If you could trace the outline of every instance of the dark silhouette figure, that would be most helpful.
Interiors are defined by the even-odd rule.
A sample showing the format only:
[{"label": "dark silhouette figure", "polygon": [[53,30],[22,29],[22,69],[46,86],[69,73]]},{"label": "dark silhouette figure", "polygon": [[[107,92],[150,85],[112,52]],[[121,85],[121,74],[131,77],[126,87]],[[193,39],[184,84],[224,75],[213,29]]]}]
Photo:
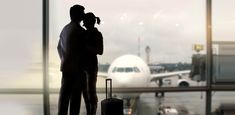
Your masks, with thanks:
[{"label": "dark silhouette figure", "polygon": [[83,51],[84,47],[82,42],[78,41],[84,39],[83,32],[84,34],[85,29],[81,27],[80,22],[81,22],[83,18],[85,13],[84,12],[85,8],[83,6],[79,5],[75,5],[70,8],[70,12],[71,22],[64,27],[60,35],[60,38],[57,49],[61,60],[61,66],[60,70],[62,71],[62,78],[60,91],[59,102],[58,111],[58,115],[68,115],[68,107],[70,107],[70,115],[79,115],[80,109],[81,100],[82,84],[83,77],[85,77],[85,73],[83,70],[83,62],[82,55],[84,55]]},{"label": "dark silhouette figure", "polygon": [[[163,83],[163,79],[159,79],[159,87],[162,87]],[[164,97],[164,92],[161,92],[161,96]]]},{"label": "dark silhouette figure", "polygon": [[[94,115],[96,114],[97,104],[98,100],[96,90],[97,75],[98,69],[98,63],[97,54],[102,55],[103,53],[103,39],[102,35],[95,26],[95,23],[100,24],[100,19],[93,14],[93,13],[90,12],[85,14],[83,22],[86,29],[84,36],[85,36],[85,53],[86,59],[84,60],[85,66],[84,68],[87,76],[87,94],[89,102],[86,102],[85,100],[87,110],[87,115]],[[85,99],[85,97],[83,98]]]},{"label": "dark silhouette figure", "polygon": [[[159,88],[162,87],[163,83],[163,79],[159,79],[159,83],[158,84]],[[161,97],[164,97],[165,95],[163,91],[160,92],[161,93]],[[159,92],[156,92],[155,95],[156,96],[158,96]]]}]

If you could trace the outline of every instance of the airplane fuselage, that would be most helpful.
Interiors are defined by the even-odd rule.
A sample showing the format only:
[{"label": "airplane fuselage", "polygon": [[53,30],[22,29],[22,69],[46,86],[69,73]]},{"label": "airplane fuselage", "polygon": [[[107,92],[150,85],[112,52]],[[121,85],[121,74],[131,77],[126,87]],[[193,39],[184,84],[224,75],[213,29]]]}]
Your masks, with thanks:
[{"label": "airplane fuselage", "polygon": [[[119,57],[113,61],[108,70],[108,73],[107,78],[111,78],[113,82],[113,88],[127,88],[144,87],[148,87],[150,84],[150,82],[155,81],[158,85],[159,88],[160,86],[160,80],[174,76],[182,76],[183,74],[187,74],[191,71],[185,70],[187,71],[168,72],[166,73],[150,74],[150,70],[148,65],[139,57],[134,55],[124,55],[120,57]],[[179,77],[181,78],[177,80],[177,86],[180,87],[188,87],[189,85],[188,81],[186,79]],[[137,96],[141,95],[137,93],[135,94],[131,93],[129,93],[122,93],[116,95],[121,98]],[[171,85],[171,83],[167,83],[170,85]],[[158,80],[158,84],[157,82]]]},{"label": "airplane fuselage", "polygon": [[[108,72],[108,78],[111,78],[113,82],[113,87],[121,88],[138,87],[147,87],[150,81],[150,72],[149,68],[145,62],[139,57],[134,55],[125,55],[123,56],[122,56],[113,61],[113,62],[110,66]],[[129,94],[123,94],[120,96],[125,98],[125,95],[129,97],[131,95]],[[137,96],[140,94],[134,94]],[[133,97],[133,94],[132,95]]]}]

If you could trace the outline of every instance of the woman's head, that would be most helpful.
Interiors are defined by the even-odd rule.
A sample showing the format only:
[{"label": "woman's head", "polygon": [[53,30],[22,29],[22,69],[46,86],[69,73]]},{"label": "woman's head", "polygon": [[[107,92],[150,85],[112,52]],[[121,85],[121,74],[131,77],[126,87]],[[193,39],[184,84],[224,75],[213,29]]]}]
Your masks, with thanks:
[{"label": "woman's head", "polygon": [[94,26],[97,21],[97,24],[100,24],[100,20],[98,16],[97,18],[92,12],[89,12],[85,14],[83,21],[85,27],[88,28],[94,27]]}]

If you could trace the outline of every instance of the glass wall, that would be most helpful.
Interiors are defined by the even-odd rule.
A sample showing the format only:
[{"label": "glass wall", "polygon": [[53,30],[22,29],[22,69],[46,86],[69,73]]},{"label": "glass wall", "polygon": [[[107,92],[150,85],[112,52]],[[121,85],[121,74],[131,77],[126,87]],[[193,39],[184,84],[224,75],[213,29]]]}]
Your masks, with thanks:
[{"label": "glass wall", "polygon": [[[0,12],[1,16],[0,27],[0,50],[1,54],[0,63],[0,93],[0,115],[15,115],[13,114],[21,115],[43,115],[43,103],[41,94],[36,94],[32,93],[42,90],[42,79],[43,75],[42,70],[42,2],[39,0],[22,0],[18,1],[12,0],[0,1]],[[29,92],[29,94],[24,94],[25,92]],[[11,92],[9,94],[3,92]],[[36,91],[33,89],[37,89]]]},{"label": "glass wall", "polygon": [[[161,98],[155,97],[154,93],[142,93],[139,98],[135,98],[131,100],[131,106],[127,108],[128,107],[124,106],[124,111],[132,110],[131,111],[132,115],[147,115],[145,114],[152,115],[157,115],[159,112],[159,108],[172,108],[172,110],[177,110],[179,114],[180,115],[205,115],[205,93],[201,92],[192,92],[186,93],[179,92],[175,93],[166,93],[165,97]],[[58,101],[57,103],[58,98],[58,94],[52,94],[50,95],[51,103],[51,115],[56,115],[57,111]],[[104,93],[99,93],[98,96],[99,100],[97,112],[97,115],[101,115],[101,106],[100,101],[106,98]],[[85,107],[84,102],[82,102],[80,115],[86,115],[86,111]]]},{"label": "glass wall", "polygon": [[235,101],[233,97],[234,97],[235,93],[233,92],[227,92],[223,91],[225,92],[218,91],[214,91],[213,93],[212,91],[212,112],[217,113],[215,112],[219,113],[221,111],[221,107],[225,105],[226,106],[234,109],[234,105],[233,105]]},{"label": "glass wall", "polygon": [[0,95],[0,102],[1,100],[0,107],[0,113],[3,115],[16,115],[14,114],[21,115],[43,115],[43,106],[42,95],[40,94],[33,94],[27,95],[29,94],[23,94],[11,95],[5,94],[7,95]]},{"label": "glass wall", "polygon": [[[205,49],[199,52],[196,52],[193,48],[195,44],[202,44],[204,47],[206,42],[205,33],[205,0],[168,0],[170,1],[162,0],[154,0],[146,2],[142,0],[134,1],[130,0],[126,1],[108,1],[104,0],[98,1],[70,1],[50,1],[50,56],[50,66],[49,70],[50,80],[50,88],[58,88],[60,84],[61,73],[59,71],[60,60],[56,50],[60,32],[64,26],[70,22],[69,9],[72,5],[77,4],[85,5],[85,12],[94,12],[95,15],[101,18],[101,24],[95,26],[103,33],[104,45],[104,53],[102,56],[98,55],[100,71],[107,72],[108,66],[118,57],[128,54],[132,54],[138,56],[146,63],[150,65],[150,69],[153,74],[157,74],[160,72],[167,72],[187,70],[191,69],[192,58],[194,54],[198,54],[198,53],[205,54]],[[206,83],[199,83],[191,79],[188,74],[181,76],[191,86],[203,85]],[[165,82],[171,81],[173,87],[179,86],[179,79],[176,75]],[[145,50],[148,45],[151,51],[148,54]],[[153,86],[158,86],[154,81]],[[104,5],[107,7],[100,7]]]},{"label": "glass wall", "polygon": [[[103,33],[104,47],[104,54],[98,56],[99,64],[99,73],[108,73],[110,76],[112,71],[108,71],[108,69],[112,64],[113,61],[121,56],[128,54],[139,56],[148,66],[152,75],[176,72],[186,70],[191,70],[192,66],[192,59],[194,55],[206,55],[206,32],[205,28],[206,22],[206,4],[205,0],[147,0],[123,0],[113,1],[101,0],[97,1],[83,0],[78,1],[74,0],[68,1],[50,1],[50,41],[49,50],[50,54],[49,61],[49,66],[50,88],[55,89],[57,92],[61,84],[60,60],[57,51],[57,46],[60,33],[64,26],[70,22],[69,12],[69,8],[75,4],[82,4],[85,8],[85,12],[92,12],[102,20],[100,25],[94,25]],[[205,92],[196,92],[182,93],[178,93],[165,93],[165,98],[163,102],[166,106],[187,108],[187,113],[205,115]],[[162,87],[179,87],[181,83],[187,83],[186,86],[194,87],[205,86],[205,76],[201,82],[198,78],[190,77],[189,71],[185,74],[176,74],[168,78],[163,79],[163,83]],[[156,114],[158,108],[157,104],[162,101],[162,98],[155,98],[155,92],[151,93],[141,93],[139,101],[141,102],[140,106],[150,110],[149,115]],[[58,103],[58,94],[50,94],[51,109],[51,113],[56,115]],[[142,81],[134,81],[139,78],[133,78],[128,84],[121,86],[121,88],[140,87],[144,87]],[[102,90],[105,86],[105,78],[98,76],[97,87]],[[159,80],[146,83],[145,86],[159,88]],[[196,44],[202,45],[204,47],[198,51],[194,48]],[[103,93],[99,93],[99,107],[100,105],[100,101],[105,98]],[[86,114],[84,104],[84,102],[81,110],[82,114]],[[128,64],[132,59],[132,58],[121,63]],[[126,76],[120,76],[116,79],[126,79]],[[124,68],[122,72],[128,74],[125,70],[125,65],[119,68]],[[118,87],[118,83],[113,80],[113,85]],[[149,48],[149,53],[146,52],[147,45]],[[96,113],[100,115],[100,110]],[[150,76],[140,76],[143,77],[151,77]],[[182,84],[183,88],[186,84]],[[117,94],[118,97],[121,96]]]},{"label": "glass wall", "polygon": [[[96,26],[102,34],[104,39],[104,54],[98,56],[99,64],[99,74],[97,84],[99,101],[97,114],[100,114],[100,103],[105,97],[104,93],[105,81],[107,77],[113,78],[113,84],[115,88],[123,88],[124,92],[127,88],[142,87],[134,93],[114,93],[119,99],[123,96],[139,96],[139,98],[134,98],[131,102],[131,111],[146,114],[146,110],[149,115],[158,114],[160,108],[169,106],[174,109],[176,109],[183,114],[195,114],[204,115],[206,110],[206,93],[212,90],[206,87],[205,67],[206,53],[206,0],[123,0],[113,1],[101,0],[97,1],[87,0],[82,0],[58,1],[50,0],[49,13],[49,69],[48,73],[50,90],[50,114],[56,115],[58,107],[58,92],[61,84],[60,60],[56,49],[58,42],[60,33],[64,26],[70,22],[69,9],[72,5],[77,4],[85,5],[85,12],[92,12],[101,19],[101,24]],[[0,48],[1,52],[0,69],[0,113],[9,115],[13,114],[24,115],[40,115],[44,114],[43,109],[42,86],[43,82],[42,47],[42,1],[30,0],[25,0],[17,1],[9,0],[0,2],[0,11],[2,15],[0,25]],[[233,36],[235,32],[233,15],[234,7],[234,0],[228,0],[224,1],[218,0],[212,0],[212,22],[213,66],[213,83],[218,83],[226,81],[230,81],[234,83],[231,78],[234,73],[234,68],[235,42]],[[212,105],[211,111],[216,112],[221,104],[225,104],[233,102],[234,92],[216,92],[212,91]],[[156,96],[155,92],[137,92],[143,88],[155,88],[156,90],[177,91],[175,92],[165,92],[165,97]],[[127,55],[128,59],[122,62],[124,66],[112,65],[115,60],[120,57],[127,54],[136,55],[134,56]],[[148,66],[129,66],[128,64],[140,59]],[[81,115],[86,114],[84,103],[82,101]],[[123,73],[130,75],[130,73],[135,76],[130,78]],[[132,81],[125,84],[122,80]],[[125,112],[130,110],[125,105]],[[143,77],[137,75],[142,72]],[[118,74],[116,78],[111,75]],[[116,69],[122,70],[116,73]],[[189,90],[184,88],[189,86]],[[186,90],[190,92],[180,92]],[[110,66],[112,70],[108,70]]]},{"label": "glass wall", "polygon": [[17,1],[9,0],[7,1],[1,1],[1,6],[0,10],[1,14],[0,30],[0,43],[1,57],[0,64],[1,62],[0,69],[0,75],[1,79],[0,84],[0,88],[42,88],[42,5],[41,1],[35,0],[25,0]]},{"label": "glass wall", "polygon": [[212,19],[213,29],[212,27],[213,33],[213,41],[235,41],[234,35],[235,31],[235,17],[233,15],[234,7],[233,7],[235,3],[233,0],[219,1],[221,0],[213,0],[212,3]]},{"label": "glass wall", "polygon": [[[212,34],[213,42],[212,40],[213,48],[213,67],[214,67],[213,71],[214,83],[222,85],[226,85],[231,84],[230,88],[235,87],[233,86],[235,79],[234,81],[235,53],[235,35],[234,37],[235,31],[235,18],[233,14],[235,2],[232,0],[221,1],[219,0],[213,0],[212,3]],[[230,108],[235,109],[233,104],[235,102],[233,98],[234,96],[234,91],[229,92],[223,91],[213,91],[212,94],[212,112],[221,114],[221,109],[225,109]],[[233,113],[235,112],[231,113],[229,114],[235,114]],[[224,111],[225,115],[226,111]]]},{"label": "glass wall", "polygon": [[212,5],[212,30],[213,42],[212,40],[213,48],[213,59],[214,69],[213,73],[215,83],[226,82],[234,83],[235,81],[234,75],[235,71],[234,66],[235,68],[235,40],[234,36],[235,32],[235,16],[233,16],[233,12],[235,9],[233,6],[235,5],[235,2],[231,0],[222,1],[218,0],[213,0]]}]

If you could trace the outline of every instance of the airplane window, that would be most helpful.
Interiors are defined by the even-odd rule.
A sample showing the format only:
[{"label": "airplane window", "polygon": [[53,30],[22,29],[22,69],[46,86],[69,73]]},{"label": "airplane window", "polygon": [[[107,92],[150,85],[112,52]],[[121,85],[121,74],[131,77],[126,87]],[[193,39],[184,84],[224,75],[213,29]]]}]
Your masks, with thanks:
[{"label": "airplane window", "polygon": [[118,68],[117,67],[116,72],[124,72],[126,70],[123,68]]},{"label": "airplane window", "polygon": [[134,67],[134,72],[140,72],[140,70],[136,67]]},{"label": "airplane window", "polygon": [[117,68],[115,66],[112,71],[114,73],[115,72]]},{"label": "airplane window", "polygon": [[138,72],[138,70],[134,70],[134,68],[130,67],[119,67],[117,68],[115,67],[112,72],[126,72],[127,73],[136,71],[134,72]]},{"label": "airplane window", "polygon": [[127,67],[126,69],[125,67],[125,72],[133,72],[133,68],[131,67]]}]

